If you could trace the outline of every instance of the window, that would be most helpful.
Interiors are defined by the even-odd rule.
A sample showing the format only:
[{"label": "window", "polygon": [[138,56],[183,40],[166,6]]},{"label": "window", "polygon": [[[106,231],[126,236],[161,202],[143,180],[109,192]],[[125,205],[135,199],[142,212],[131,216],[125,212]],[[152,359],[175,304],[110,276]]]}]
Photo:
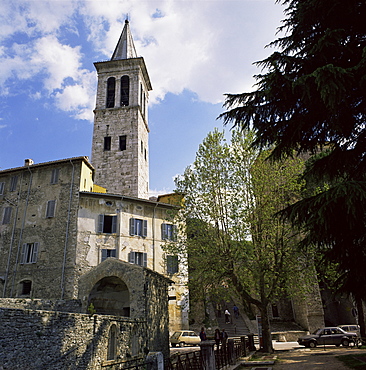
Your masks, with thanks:
[{"label": "window", "polygon": [[105,137],[104,138],[104,151],[110,151],[111,149],[111,137],[109,136]]},{"label": "window", "polygon": [[115,79],[114,77],[110,77],[107,81],[107,96],[106,107],[109,108],[113,108],[115,104]]},{"label": "window", "polygon": [[129,76],[125,76],[127,75],[121,77],[121,99],[120,106],[128,106],[129,104]]},{"label": "window", "polygon": [[145,267],[147,266],[147,253],[137,252],[130,252],[129,255],[129,262],[133,264],[139,265]]},{"label": "window", "polygon": [[163,240],[168,240],[175,241],[176,239],[176,225],[169,224],[163,223],[161,226],[162,235],[161,238]]},{"label": "window", "polygon": [[4,190],[5,184],[4,182],[0,182],[0,195],[3,195],[4,194]]},{"label": "window", "polygon": [[119,136],[119,149],[122,151],[126,150],[127,146],[127,136],[125,135],[121,135],[123,136]]},{"label": "window", "polygon": [[10,187],[10,191],[15,191],[17,187],[18,177],[19,176],[15,176],[11,177]]},{"label": "window", "polygon": [[144,148],[143,141],[141,141],[141,153],[143,153]]},{"label": "window", "polygon": [[52,170],[51,179],[50,183],[53,184],[54,184],[58,183],[59,173],[60,168],[56,168]]},{"label": "window", "polygon": [[170,274],[174,274],[178,272],[178,256],[174,255],[169,255],[166,257],[167,265],[167,273]]},{"label": "window", "polygon": [[101,261],[103,262],[106,259],[110,257],[116,257],[116,249],[102,249],[102,257]]},{"label": "window", "polygon": [[46,214],[46,218],[53,218],[55,215],[55,210],[56,200],[51,200],[47,202]]},{"label": "window", "polygon": [[33,283],[29,280],[25,280],[20,283],[21,285],[21,295],[24,296],[29,296],[31,292],[32,284]]},{"label": "window", "polygon": [[109,331],[108,340],[107,359],[108,360],[115,360],[116,356],[117,340],[117,328],[115,324],[112,324]]},{"label": "window", "polygon": [[20,264],[29,264],[36,263],[37,259],[39,243],[25,243],[24,245],[23,243],[21,255]]},{"label": "window", "polygon": [[147,235],[147,220],[144,220],[132,218],[130,220],[130,235],[134,235],[144,237],[148,236]]},{"label": "window", "polygon": [[9,224],[10,222],[11,217],[12,209],[11,207],[5,207],[4,210],[2,224]]},{"label": "window", "polygon": [[118,232],[117,231],[117,216],[115,215],[105,215],[101,214],[100,216],[99,214],[98,225],[98,232],[101,233],[105,233],[109,234]]}]

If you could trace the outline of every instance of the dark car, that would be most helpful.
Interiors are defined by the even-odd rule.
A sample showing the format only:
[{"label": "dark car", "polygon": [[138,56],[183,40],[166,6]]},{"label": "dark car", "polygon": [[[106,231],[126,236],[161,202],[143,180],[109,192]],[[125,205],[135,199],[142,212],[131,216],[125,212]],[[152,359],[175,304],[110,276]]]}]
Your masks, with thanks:
[{"label": "dark car", "polygon": [[339,345],[347,346],[351,343],[355,343],[358,334],[347,332],[338,327],[324,327],[326,328],[317,329],[313,334],[304,336],[298,338],[299,345],[303,345],[306,347],[314,348],[318,345],[332,345],[341,346]]}]

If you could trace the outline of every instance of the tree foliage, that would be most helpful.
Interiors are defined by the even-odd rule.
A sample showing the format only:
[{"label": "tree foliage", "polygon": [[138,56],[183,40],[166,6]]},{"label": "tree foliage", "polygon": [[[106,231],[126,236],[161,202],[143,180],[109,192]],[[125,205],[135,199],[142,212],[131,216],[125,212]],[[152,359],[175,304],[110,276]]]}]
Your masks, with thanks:
[{"label": "tree foliage", "polygon": [[307,234],[307,245],[314,243],[327,253],[327,257],[336,262],[344,280],[344,287],[361,299],[366,298],[363,287],[366,282],[364,267],[366,263],[366,247],[365,243],[366,227],[366,181],[365,177],[366,137],[366,2],[357,0],[284,0],[286,18],[280,30],[287,33],[271,44],[281,49],[256,64],[263,69],[263,73],[256,76],[256,90],[248,93],[227,95],[225,106],[228,110],[220,116],[226,124],[230,123],[245,130],[253,128],[258,136],[253,146],[257,148],[266,148],[273,145],[272,158],[277,159],[291,155],[293,150],[315,156],[304,175],[309,186],[317,185],[321,191],[309,192],[307,198],[286,209],[285,216]]},{"label": "tree foliage", "polygon": [[231,143],[227,143],[222,132],[215,131],[209,134],[200,146],[195,160],[176,181],[177,191],[184,194],[184,206],[178,215],[186,226],[185,238],[180,241],[181,248],[187,248],[190,271],[190,288],[194,291],[198,286],[205,290],[205,294],[236,292],[246,308],[253,304],[262,315],[265,341],[267,350],[271,348],[270,331],[267,313],[269,304],[278,300],[289,294],[292,278],[299,275],[299,254],[295,247],[299,237],[288,224],[273,215],[300,197],[301,185],[297,179],[303,168],[303,161],[298,158],[279,163],[271,163],[265,160],[269,153],[258,154],[251,146],[255,136],[250,132],[245,137],[234,131]]}]

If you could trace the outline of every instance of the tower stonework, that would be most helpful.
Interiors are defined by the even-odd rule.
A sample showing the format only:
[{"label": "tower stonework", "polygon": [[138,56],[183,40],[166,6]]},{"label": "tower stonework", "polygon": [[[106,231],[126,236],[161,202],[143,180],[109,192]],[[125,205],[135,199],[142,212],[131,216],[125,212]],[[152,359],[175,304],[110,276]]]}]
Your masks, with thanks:
[{"label": "tower stonework", "polygon": [[128,21],[125,21],[125,25],[113,55],[110,61],[94,63],[98,76],[96,107],[94,111],[94,126],[92,148],[92,163],[96,170],[95,183],[106,188],[108,193],[113,193],[147,199],[149,191],[149,157],[148,136],[149,132],[148,119],[148,95],[152,88],[143,57],[137,57]]}]

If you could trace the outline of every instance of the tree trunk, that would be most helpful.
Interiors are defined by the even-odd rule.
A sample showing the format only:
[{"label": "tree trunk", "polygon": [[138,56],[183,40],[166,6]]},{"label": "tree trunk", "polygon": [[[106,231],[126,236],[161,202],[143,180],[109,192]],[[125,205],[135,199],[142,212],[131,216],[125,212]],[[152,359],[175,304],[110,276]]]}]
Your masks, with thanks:
[{"label": "tree trunk", "polygon": [[366,337],[365,318],[363,308],[363,302],[361,298],[355,297],[356,304],[358,315],[358,323],[360,327],[360,333],[361,337],[365,338]]},{"label": "tree trunk", "polygon": [[268,313],[267,308],[268,305],[264,305],[264,308],[263,305],[260,309],[261,314],[262,330],[262,337],[261,350],[264,352],[269,353],[273,352],[272,340],[271,331]]}]

